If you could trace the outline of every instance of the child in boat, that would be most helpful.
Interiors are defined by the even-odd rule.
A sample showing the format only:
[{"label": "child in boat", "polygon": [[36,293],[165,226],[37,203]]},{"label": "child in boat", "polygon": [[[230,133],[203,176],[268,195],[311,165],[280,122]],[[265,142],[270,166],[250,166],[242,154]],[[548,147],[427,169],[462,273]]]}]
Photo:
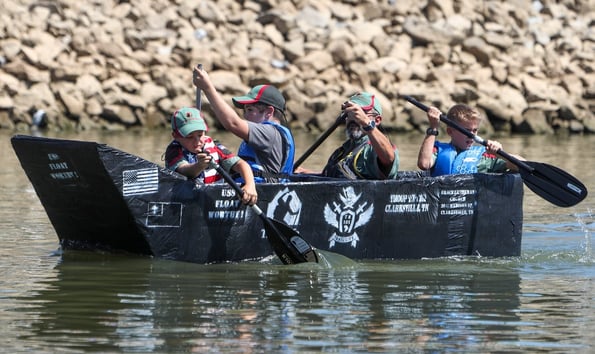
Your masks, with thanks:
[{"label": "child in boat", "polygon": [[238,155],[250,164],[257,182],[277,182],[293,172],[295,145],[291,131],[288,127],[285,115],[286,103],[282,93],[275,87],[271,85],[259,85],[252,88],[246,95],[232,98],[234,106],[243,110],[243,120],[224,100],[221,94],[217,92],[206,71],[197,66],[193,70],[194,78],[193,83],[204,92],[215,113],[215,117],[226,129],[243,140],[238,150]]},{"label": "child in boat", "polygon": [[253,205],[257,202],[257,193],[253,174],[249,165],[217,141],[206,135],[207,129],[206,123],[198,109],[189,107],[183,107],[173,113],[171,118],[172,136],[174,140],[168,145],[164,156],[166,168],[184,175],[189,178],[205,184],[219,182],[223,178],[216,170],[208,167],[212,160],[228,172],[233,171],[239,173],[245,182],[242,187],[244,192],[241,200],[244,204]]},{"label": "child in boat", "polygon": [[[498,150],[502,149],[502,145],[499,141],[486,140],[487,146],[479,145],[474,145],[474,140],[468,137],[453,127],[447,127],[446,132],[452,138],[448,144],[437,140],[439,130],[441,111],[435,107],[429,107],[427,115],[430,126],[427,130],[419,152],[417,166],[423,170],[429,170],[432,176],[481,172],[486,173],[499,173],[518,170],[517,166],[497,156]],[[477,134],[482,118],[476,110],[464,104],[456,104],[449,109],[447,117],[473,134]],[[513,156],[523,160],[520,156]]]}]

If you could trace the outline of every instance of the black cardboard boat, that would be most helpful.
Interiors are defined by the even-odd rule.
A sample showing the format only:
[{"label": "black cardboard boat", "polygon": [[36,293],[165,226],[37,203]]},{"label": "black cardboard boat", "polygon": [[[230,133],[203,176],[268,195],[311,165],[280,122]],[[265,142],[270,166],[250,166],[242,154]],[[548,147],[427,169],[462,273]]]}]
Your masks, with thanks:
[{"label": "black cardboard boat", "polygon": [[[252,210],[240,204],[233,189],[227,184],[198,185],[182,176],[142,158],[100,143],[16,135],[10,141],[57,234],[62,249],[126,252],[173,260],[200,263],[229,262],[258,259],[274,254],[265,235],[262,221]],[[386,181],[325,180],[312,176],[296,176],[291,183],[258,184],[259,204],[267,216],[293,227],[312,246],[358,260],[373,259],[413,259],[469,255],[491,257],[519,256],[521,251],[523,182],[519,174],[479,174],[427,177],[416,171],[401,171],[399,179]]]}]

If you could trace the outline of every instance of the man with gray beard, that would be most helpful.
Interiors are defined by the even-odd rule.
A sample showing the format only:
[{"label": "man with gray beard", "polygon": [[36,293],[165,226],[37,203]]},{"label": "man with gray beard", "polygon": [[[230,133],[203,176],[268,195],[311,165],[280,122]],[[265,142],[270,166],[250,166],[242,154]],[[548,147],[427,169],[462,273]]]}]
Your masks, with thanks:
[{"label": "man with gray beard", "polygon": [[[321,174],[323,176],[337,178],[382,180],[380,179],[396,179],[399,163],[398,150],[380,129],[382,118],[382,108],[380,102],[376,100],[374,95],[367,92],[361,92],[352,96],[342,105],[342,109],[346,115],[346,127],[345,131],[347,139],[330,157]],[[298,168],[295,172],[302,173],[314,173],[306,169]]]}]

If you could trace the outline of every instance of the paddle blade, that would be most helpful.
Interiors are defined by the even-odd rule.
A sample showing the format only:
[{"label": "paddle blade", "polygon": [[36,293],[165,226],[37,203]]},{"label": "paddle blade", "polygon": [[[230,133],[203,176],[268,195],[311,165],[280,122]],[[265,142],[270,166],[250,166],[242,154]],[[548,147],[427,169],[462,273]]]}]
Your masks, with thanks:
[{"label": "paddle blade", "polygon": [[521,175],[526,186],[538,195],[555,205],[562,207],[570,207],[577,204],[586,198],[587,194],[587,188],[577,179],[563,170],[549,164],[527,161],[523,161],[534,170],[520,169]]},{"label": "paddle blade", "polygon": [[298,233],[287,225],[279,221],[267,217],[261,214],[267,237],[275,253],[281,260],[285,264],[292,264],[308,262],[318,262],[318,257],[312,246],[305,241]]},{"label": "paddle blade", "polygon": [[297,250],[306,258],[307,262],[313,262],[318,263],[318,257],[311,245],[307,243],[304,239],[299,236],[294,236],[289,240]]}]

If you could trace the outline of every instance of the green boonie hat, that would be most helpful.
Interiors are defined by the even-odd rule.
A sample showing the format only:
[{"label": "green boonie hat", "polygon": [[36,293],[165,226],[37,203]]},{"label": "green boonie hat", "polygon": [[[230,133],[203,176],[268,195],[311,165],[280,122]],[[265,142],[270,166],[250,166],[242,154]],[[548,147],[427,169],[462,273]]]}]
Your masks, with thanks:
[{"label": "green boonie hat", "polygon": [[269,85],[259,85],[254,87],[249,91],[247,95],[235,97],[231,98],[234,104],[237,108],[243,108],[247,104],[263,103],[272,106],[279,111],[284,112],[286,103],[284,98],[282,94],[275,86]]},{"label": "green boonie hat", "polygon": [[378,114],[382,115],[382,108],[380,103],[373,94],[366,92],[360,92],[362,93],[357,93],[353,95],[349,98],[349,102],[350,101],[357,104],[362,107],[363,111],[368,111],[372,109],[377,110]]},{"label": "green boonie hat", "polygon": [[190,107],[184,107],[174,112],[171,118],[171,124],[172,130],[177,132],[184,137],[195,131],[207,131],[207,126],[204,120],[201,116],[201,113],[198,109]]}]

